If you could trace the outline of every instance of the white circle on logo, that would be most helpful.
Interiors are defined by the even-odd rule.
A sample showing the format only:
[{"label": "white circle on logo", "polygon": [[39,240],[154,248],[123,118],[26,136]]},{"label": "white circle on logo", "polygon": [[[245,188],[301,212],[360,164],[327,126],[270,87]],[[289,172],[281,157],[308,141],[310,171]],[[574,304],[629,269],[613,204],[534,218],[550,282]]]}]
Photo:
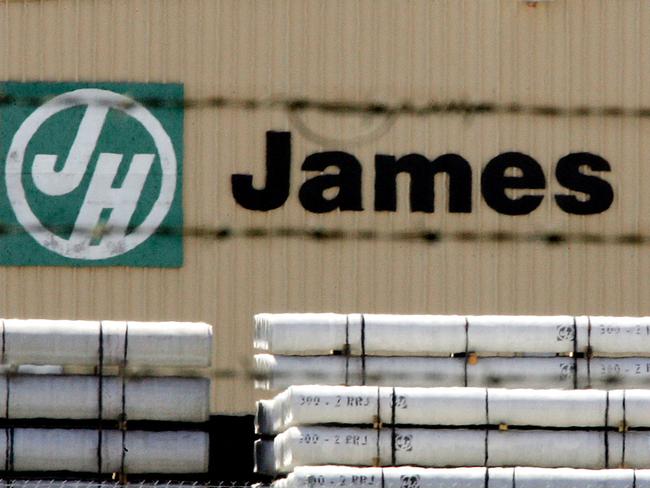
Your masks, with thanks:
[{"label": "white circle on logo", "polygon": [[[177,163],[174,149],[170,138],[158,120],[144,107],[129,97],[106,90],[98,89],[80,89],[56,96],[38,108],[25,119],[15,134],[8,152],[5,171],[8,197],[18,221],[39,244],[56,253],[69,258],[88,260],[108,259],[123,254],[133,249],[148,239],[158,228],[168,213],[174,200],[177,175]],[[84,105],[89,106],[100,106],[121,111],[139,122],[151,136],[155,145],[162,168],[162,178],[159,194],[149,213],[139,226],[128,234],[111,235],[111,229],[107,229],[99,244],[93,245],[88,242],[71,242],[55,234],[46,228],[34,213],[27,200],[22,181],[25,163],[24,159],[28,144],[43,123],[62,110]],[[86,229],[89,235],[93,229]]]}]

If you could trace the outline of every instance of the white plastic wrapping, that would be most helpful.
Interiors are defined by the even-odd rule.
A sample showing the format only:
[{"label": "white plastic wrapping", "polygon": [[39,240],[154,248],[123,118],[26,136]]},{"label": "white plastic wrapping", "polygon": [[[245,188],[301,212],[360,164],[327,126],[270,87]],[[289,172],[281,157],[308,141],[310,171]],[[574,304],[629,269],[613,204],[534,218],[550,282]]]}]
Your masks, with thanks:
[{"label": "white plastic wrapping", "polygon": [[650,352],[650,317],[592,317],[580,317],[578,322],[583,330],[588,327],[590,331],[588,342],[594,355],[629,355],[648,356]]},{"label": "white plastic wrapping", "polygon": [[570,316],[496,316],[467,316],[467,323],[468,351],[487,353],[509,352],[532,353],[566,353],[573,352],[574,346],[573,340],[574,326],[574,319]]},{"label": "white plastic wrapping", "polygon": [[431,355],[447,355],[451,352],[464,351],[466,342],[465,318],[460,316],[363,314],[363,320],[361,314],[295,314],[259,314],[254,317],[255,333],[254,347],[274,353],[303,355],[322,354],[346,349],[346,344],[352,354],[380,354],[389,355],[396,352],[402,355],[410,354]]},{"label": "white plastic wrapping", "polygon": [[[124,413],[129,420],[181,421],[192,422],[203,422],[209,419],[209,380],[201,378],[178,378],[172,377],[150,378],[127,378],[124,384],[124,412],[122,412],[122,379],[118,377],[102,377],[101,382],[101,418],[116,420]],[[21,419],[37,418],[60,419],[96,419],[100,417],[99,406],[100,378],[95,376],[66,376],[23,375],[19,376],[0,376],[0,418]]]},{"label": "white plastic wrapping", "polygon": [[349,488],[650,488],[650,470],[615,469],[597,470],[562,468],[555,469],[526,467],[504,468],[484,468],[480,467],[460,468],[426,468],[408,467],[360,468],[341,466],[299,466],[285,478],[273,482],[273,488],[323,488],[334,486]]},{"label": "white plastic wrapping", "polygon": [[254,471],[259,474],[270,476],[274,476],[277,475],[274,451],[274,444],[272,440],[263,439],[259,439],[254,442]]},{"label": "white plastic wrapping", "polygon": [[254,348],[287,354],[304,352],[309,353],[320,352],[327,353],[333,350],[341,350],[346,342],[346,326],[347,316],[342,314],[326,313],[313,314],[309,313],[284,313],[276,314],[263,313],[254,315]]},{"label": "white plastic wrapping", "polygon": [[277,480],[272,483],[272,488],[325,488],[331,486],[367,488],[486,488],[485,483],[486,479],[485,468],[464,468],[446,469],[403,467],[379,468],[361,468],[341,466],[302,466],[297,468],[285,478]]},{"label": "white plastic wrapping", "polygon": [[9,373],[23,375],[60,375],[64,374],[64,367],[59,365],[36,365],[25,364],[16,366],[10,365],[0,365],[0,373],[5,374]]},{"label": "white plastic wrapping", "polygon": [[390,386],[394,385],[411,386],[464,386],[465,360],[460,358],[391,357],[368,357],[364,359],[357,357],[331,356],[285,356],[258,354],[254,358],[257,375],[255,387],[267,389],[282,389],[294,384],[351,385],[368,384]]},{"label": "white plastic wrapping", "polygon": [[254,357],[257,372],[256,387],[266,389],[282,389],[291,385],[310,384],[335,385],[364,385],[418,387],[441,387],[462,386],[516,388],[558,388],[563,389],[586,388],[614,389],[650,387],[650,358],[603,358],[577,359],[566,357],[482,357],[471,363],[464,358],[408,357],[393,357],[299,356],[288,356],[259,354]]},{"label": "white plastic wrapping", "polygon": [[317,355],[348,349],[352,355],[401,355],[438,356],[464,352],[493,353],[589,353],[598,356],[648,356],[650,352],[650,317],[583,317],[561,316],[493,316],[341,314],[324,313],[320,314],[259,314],[255,316],[255,347],[270,353],[292,355]]},{"label": "white plastic wrapping", "polygon": [[257,433],[276,434],[293,426],[326,424],[371,425],[381,424],[441,426],[497,425],[564,428],[573,427],[618,427],[624,424],[632,428],[650,428],[650,390],[557,390],[458,388],[416,388],[355,386],[291,386],[273,399],[258,402],[256,425]]},{"label": "white plastic wrapping", "polygon": [[181,322],[140,322],[128,321],[126,331],[128,336],[127,359],[129,365],[137,365],[174,366],[183,367],[206,367],[211,365],[212,327],[205,323]]},{"label": "white plastic wrapping", "polygon": [[486,358],[479,358],[475,364],[468,363],[466,367],[467,381],[467,386],[484,387],[519,388],[572,388],[576,385],[575,370],[576,364],[578,368],[577,386],[579,387],[587,381],[586,376],[588,372],[581,367],[585,360],[574,361],[570,358],[562,357],[534,357],[512,358],[490,357]]},{"label": "white plastic wrapping", "polygon": [[592,388],[610,389],[617,388],[650,388],[650,358],[642,357],[608,358],[598,357],[589,359],[578,360],[578,387],[583,388],[587,387]]},{"label": "white plastic wrapping", "polygon": [[[96,472],[98,468],[97,458],[98,436],[97,432],[88,430],[44,429],[14,429],[12,438],[13,456],[13,466],[5,465],[9,467],[9,471],[55,471]],[[8,449],[0,444],[0,450],[6,453],[12,448]],[[6,458],[1,461],[6,463]]]},{"label": "white plastic wrapping", "polygon": [[355,428],[317,427],[292,427],[274,438],[274,453],[277,472],[287,472],[298,466],[305,465],[336,464],[358,466],[387,465],[454,466],[482,465],[485,457],[485,432],[478,430],[443,430],[399,429],[396,435],[394,456],[391,448],[392,438],[391,431]]},{"label": "white plastic wrapping", "polygon": [[211,359],[212,329],[208,324],[179,322],[142,322],[35,320],[1,319],[0,323],[3,358],[3,362],[9,364],[22,364],[97,365],[101,363],[105,366],[119,365],[126,361],[126,365],[146,367],[202,367],[209,366]]},{"label": "white plastic wrapping", "polygon": [[[98,452],[99,432],[92,430],[41,429],[26,429],[18,428],[12,430],[0,430],[0,466],[17,472],[28,471],[53,471],[98,472]],[[126,431],[124,446],[124,471],[131,473],[199,473],[206,472],[208,468],[208,433],[182,431],[162,432]],[[101,438],[101,473],[108,473],[120,471],[122,464],[122,431],[103,431]],[[7,453],[12,460],[7,464]]]},{"label": "white plastic wrapping", "polygon": [[[487,466],[515,466],[560,467],[587,468],[591,469],[615,467],[622,465],[622,435],[617,433],[590,431],[553,431],[543,430],[527,431],[510,430],[506,431],[489,431],[487,439]],[[637,464],[630,464],[628,450],[626,458],[627,465],[636,468],[650,468],[650,458]],[[645,438],[650,440],[650,434],[646,434]]]},{"label": "white plastic wrapping", "polygon": [[335,464],[357,466],[417,465],[427,467],[500,466],[504,467],[526,465],[538,467],[564,467],[597,469],[625,465],[634,468],[650,468],[650,432],[623,433],[591,431],[493,430],[400,428],[392,429],[376,429],[302,426],[290,428],[274,438],[274,457],[277,472],[289,472],[298,466]]},{"label": "white plastic wrapping", "polygon": [[[139,431],[131,432],[127,431],[125,445],[127,451],[125,457],[124,472],[129,473],[203,473],[208,471],[209,459],[209,435],[204,432],[180,431],[151,432]],[[103,462],[102,472],[115,472],[120,471],[119,461],[122,451],[121,431],[109,431],[106,440],[102,442]]]}]

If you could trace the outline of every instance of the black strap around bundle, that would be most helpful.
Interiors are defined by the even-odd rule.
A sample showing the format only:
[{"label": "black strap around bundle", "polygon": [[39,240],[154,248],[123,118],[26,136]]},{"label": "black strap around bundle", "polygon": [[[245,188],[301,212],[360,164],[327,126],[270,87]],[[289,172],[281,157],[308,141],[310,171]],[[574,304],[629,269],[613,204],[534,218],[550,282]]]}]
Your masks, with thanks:
[{"label": "black strap around bundle", "polygon": [[574,389],[578,389],[578,354],[577,335],[578,337],[577,330],[577,322],[575,316],[573,318],[573,363],[574,361],[573,368],[573,385]]},{"label": "black strap around bundle", "polygon": [[96,372],[98,385],[97,391],[98,395],[97,401],[98,407],[97,425],[98,431],[97,456],[97,473],[101,473],[103,461],[102,458],[103,430],[103,381],[104,377],[103,373],[104,359],[103,328],[103,323],[101,320],[99,324],[98,351],[98,360]]},{"label": "black strap around bundle", "polygon": [[362,379],[362,385],[366,385],[366,356],[365,333],[365,318],[364,314],[361,314],[361,357]]},{"label": "black strap around bundle", "polygon": [[488,447],[489,443],[489,390],[486,386],[485,391],[485,413],[486,421],[485,428],[484,451],[484,465],[487,469],[488,465],[489,451]]},{"label": "black strap around bundle", "polygon": [[345,380],[344,382],[345,386],[349,386],[349,367],[351,352],[351,348],[349,338],[349,315],[350,314],[346,315],[345,330],[345,341],[344,348],[343,352],[345,357]]},{"label": "black strap around bundle", "polygon": [[592,353],[591,338],[592,330],[591,317],[587,317],[588,322],[587,329],[587,347],[585,353],[586,364],[587,370],[587,388],[591,388],[591,363]]},{"label": "black strap around bundle", "polygon": [[621,429],[622,431],[622,459],[621,461],[622,467],[625,467],[626,445],[627,422],[626,417],[626,390],[623,390],[622,404],[623,412],[623,424]]},{"label": "black strap around bundle", "polygon": [[2,327],[2,364],[6,366],[6,332],[4,320],[1,321]]},{"label": "black strap around bundle", "polygon": [[609,468],[609,414],[610,400],[609,389],[606,392],[606,398],[604,418],[604,426],[605,424],[604,433],[604,445],[605,465],[605,469]]},{"label": "black strap around bundle", "polygon": [[121,439],[122,445],[120,467],[120,482],[126,482],[125,461],[125,456],[127,451],[126,444],[127,419],[126,410],[126,369],[128,358],[128,321],[125,325],[124,348],[124,352],[121,367],[121,378],[122,382],[121,389],[121,416],[119,424],[121,432]]},{"label": "black strap around bundle", "polygon": [[469,349],[469,322],[467,317],[465,317],[465,340],[464,363],[464,386],[467,387],[468,385],[468,371]]},{"label": "black strap around bundle", "polygon": [[14,428],[8,426],[5,430],[7,445],[6,443],[5,462],[5,471],[8,472],[14,471]]},{"label": "black strap around bundle", "polygon": [[392,466],[396,466],[396,406],[397,400],[395,387],[392,387],[391,408],[391,462]]},{"label": "black strap around bundle", "polygon": [[381,412],[381,388],[377,386],[377,404],[375,420],[373,423],[376,430],[376,452],[375,465],[380,466],[381,452],[380,444],[382,427]]}]

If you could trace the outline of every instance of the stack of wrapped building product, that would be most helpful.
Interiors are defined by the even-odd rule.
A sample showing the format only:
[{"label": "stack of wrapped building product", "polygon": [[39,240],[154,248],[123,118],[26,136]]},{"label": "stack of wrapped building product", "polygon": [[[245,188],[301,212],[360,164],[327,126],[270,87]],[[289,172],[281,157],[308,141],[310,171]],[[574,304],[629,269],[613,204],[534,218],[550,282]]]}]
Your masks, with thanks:
[{"label": "stack of wrapped building product", "polygon": [[[211,362],[211,326],[201,323],[163,323],[31,320],[0,320],[0,344],[3,374],[0,379],[0,468],[7,472],[53,473],[61,471],[93,475],[117,473],[122,480],[126,474],[161,474],[202,473],[208,470],[209,379],[194,375]],[[166,368],[170,376],[151,376]]]},{"label": "stack of wrapped building product", "polygon": [[258,386],[270,389],[289,388],[272,399],[258,402],[256,458],[258,472],[287,477],[276,481],[278,488],[361,485],[415,487],[516,487],[565,486],[650,487],[650,439],[650,389],[650,344],[650,318],[574,317],[336,315],[332,314],[264,314],[256,316],[255,346],[273,354],[257,354]]}]

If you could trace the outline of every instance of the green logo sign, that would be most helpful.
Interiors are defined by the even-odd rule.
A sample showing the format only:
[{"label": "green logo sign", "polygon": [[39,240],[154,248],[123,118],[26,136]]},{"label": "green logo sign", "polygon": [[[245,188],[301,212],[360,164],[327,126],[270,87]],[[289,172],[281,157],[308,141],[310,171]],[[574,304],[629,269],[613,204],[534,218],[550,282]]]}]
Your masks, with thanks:
[{"label": "green logo sign", "polygon": [[0,139],[2,146],[0,197],[0,264],[8,265],[139,266],[178,267],[182,265],[182,222],[183,86],[174,84],[1,83],[0,88]]}]

